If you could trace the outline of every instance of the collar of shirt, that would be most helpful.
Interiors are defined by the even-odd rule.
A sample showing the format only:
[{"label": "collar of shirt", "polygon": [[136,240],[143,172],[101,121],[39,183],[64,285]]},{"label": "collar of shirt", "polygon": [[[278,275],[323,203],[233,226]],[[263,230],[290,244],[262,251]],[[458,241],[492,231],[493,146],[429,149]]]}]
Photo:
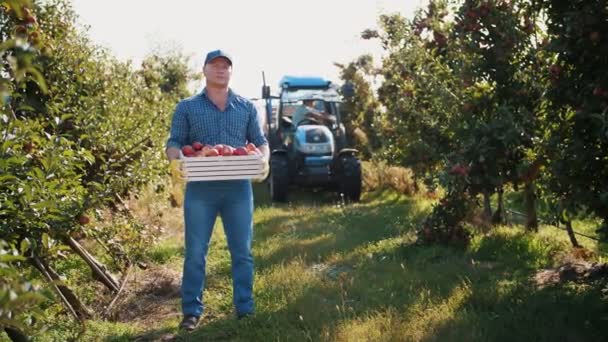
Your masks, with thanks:
[{"label": "collar of shirt", "polygon": [[[226,109],[227,109],[232,106],[233,106],[233,103],[235,96],[234,92],[229,87],[228,92],[228,96],[226,104]],[[215,106],[211,100],[208,96],[207,92],[207,88],[206,87],[201,91],[200,95],[203,99],[208,101],[212,103]]]}]

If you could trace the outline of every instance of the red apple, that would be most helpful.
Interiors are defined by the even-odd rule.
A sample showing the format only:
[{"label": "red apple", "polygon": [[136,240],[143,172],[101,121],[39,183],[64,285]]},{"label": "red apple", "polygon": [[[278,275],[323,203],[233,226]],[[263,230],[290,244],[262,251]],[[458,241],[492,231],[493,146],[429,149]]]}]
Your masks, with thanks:
[{"label": "red apple", "polygon": [[203,144],[197,141],[196,141],[192,143],[192,146],[195,151],[197,151],[202,150],[203,146]]},{"label": "red apple", "polygon": [[248,150],[244,147],[239,147],[235,149],[233,154],[236,155],[241,156],[248,155]]},{"label": "red apple", "polygon": [[214,147],[203,152],[204,154],[204,156],[210,157],[214,156],[218,156],[220,155],[218,151]]},{"label": "red apple", "polygon": [[561,72],[561,66],[555,64],[551,66],[549,70],[553,77],[554,76],[559,76],[559,75]]},{"label": "red apple", "polygon": [[15,31],[17,35],[26,35],[27,33],[27,28],[25,26],[21,25],[17,25],[15,28]]},{"label": "red apple", "polygon": [[205,152],[202,150],[198,151],[196,151],[194,155],[196,157],[203,157],[205,156]]},{"label": "red apple", "polygon": [[230,146],[228,145],[224,145],[222,149],[222,151],[221,155],[225,156],[229,156],[233,155],[233,153],[234,149]]},{"label": "red apple", "polygon": [[89,217],[85,215],[82,215],[78,217],[78,220],[79,224],[84,225],[88,224],[90,221]]},{"label": "red apple", "polygon": [[594,96],[598,96],[599,97],[604,95],[604,89],[600,86],[598,86],[594,88],[593,93]]},{"label": "red apple", "polygon": [[225,145],[221,144],[218,144],[213,147],[216,151],[217,151],[219,155],[222,155],[223,150],[223,146]]},{"label": "red apple", "polygon": [[27,24],[35,24],[37,21],[36,17],[34,16],[28,8],[24,8],[26,9],[23,9],[24,13],[24,16],[23,21]]},{"label": "red apple", "polygon": [[24,152],[29,154],[34,149],[35,145],[30,141],[24,143],[22,148]]},{"label": "red apple", "polygon": [[195,151],[192,146],[188,145],[186,145],[181,148],[183,149],[181,149],[184,156],[189,157],[194,156]]},{"label": "red apple", "polygon": [[248,143],[246,146],[246,149],[249,151],[256,151],[257,149],[256,145],[252,143]]},{"label": "red apple", "polygon": [[490,11],[490,9],[489,4],[485,3],[480,6],[479,11],[480,16],[484,17],[488,15]]},{"label": "red apple", "polygon": [[469,168],[460,164],[456,164],[451,168],[449,173],[452,174],[463,176],[464,176],[468,175],[469,171]]},{"label": "red apple", "polygon": [[589,34],[589,38],[593,43],[597,43],[601,38],[601,34],[597,31],[594,31]]}]

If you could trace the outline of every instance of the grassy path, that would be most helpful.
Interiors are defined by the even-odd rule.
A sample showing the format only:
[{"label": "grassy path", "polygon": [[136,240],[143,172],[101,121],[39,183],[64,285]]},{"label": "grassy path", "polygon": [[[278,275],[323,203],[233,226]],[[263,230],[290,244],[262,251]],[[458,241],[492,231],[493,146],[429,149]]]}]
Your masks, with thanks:
[{"label": "grassy path", "polygon": [[[540,268],[552,266],[569,251],[565,233],[545,226],[537,236],[525,235],[519,227],[503,227],[484,237],[476,238],[470,248],[465,251],[442,247],[420,247],[413,244],[415,226],[431,208],[432,203],[424,199],[403,197],[390,192],[366,194],[362,203],[345,207],[322,195],[302,194],[290,205],[270,206],[262,191],[257,191],[254,250],[256,269],[255,293],[257,312],[255,317],[241,321],[235,320],[231,302],[230,260],[220,221],[216,224],[208,261],[208,281],[205,297],[207,308],[200,327],[191,334],[175,335],[179,318],[179,286],[182,258],[180,209],[165,213],[177,217],[175,225],[148,254],[154,262],[148,269],[135,271],[128,296],[117,309],[116,322],[94,321],[88,328],[85,340],[120,341],[182,340],[187,341],[592,341],[608,340],[608,300],[601,294],[602,284],[566,284],[539,289],[529,280]],[[601,246],[589,244],[599,258],[607,255]]]}]

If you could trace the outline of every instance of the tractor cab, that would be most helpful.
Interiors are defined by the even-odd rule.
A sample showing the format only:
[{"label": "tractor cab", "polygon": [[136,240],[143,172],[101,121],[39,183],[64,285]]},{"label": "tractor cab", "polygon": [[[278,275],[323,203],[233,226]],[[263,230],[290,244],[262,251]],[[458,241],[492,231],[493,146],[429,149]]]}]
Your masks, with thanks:
[{"label": "tractor cab", "polygon": [[335,86],[331,82],[321,78],[307,77],[295,77],[285,76],[279,83],[280,92],[278,96],[271,96],[269,87],[264,85],[263,96],[266,100],[267,124],[268,139],[271,150],[269,185],[272,199],[276,201],[285,201],[290,187],[294,186],[315,187],[323,187],[337,190],[349,200],[358,201],[360,197],[361,185],[361,174],[360,163],[356,156],[357,151],[346,147],[345,131],[340,112],[341,98]]}]

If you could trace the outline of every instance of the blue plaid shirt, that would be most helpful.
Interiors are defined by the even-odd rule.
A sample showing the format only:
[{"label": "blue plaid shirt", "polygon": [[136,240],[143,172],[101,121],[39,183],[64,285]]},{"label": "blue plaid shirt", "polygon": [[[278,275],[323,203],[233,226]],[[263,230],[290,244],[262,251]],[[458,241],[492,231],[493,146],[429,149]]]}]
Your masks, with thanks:
[{"label": "blue plaid shirt", "polygon": [[181,101],[177,105],[174,111],[170,133],[166,146],[180,148],[185,145],[189,145],[196,141],[209,145],[226,144],[235,147],[245,146],[249,141],[259,147],[267,143],[258,120],[257,110],[252,102],[236,94],[230,89],[225,111],[221,111],[208,97],[205,89],[201,93]]}]

